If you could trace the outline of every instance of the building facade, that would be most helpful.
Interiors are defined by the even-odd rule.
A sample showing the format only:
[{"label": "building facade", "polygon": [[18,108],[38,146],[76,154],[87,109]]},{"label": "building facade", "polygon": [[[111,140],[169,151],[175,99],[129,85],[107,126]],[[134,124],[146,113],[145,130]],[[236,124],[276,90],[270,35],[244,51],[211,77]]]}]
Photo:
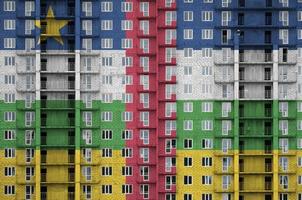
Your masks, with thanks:
[{"label": "building facade", "polygon": [[232,200],[302,200],[302,0],[2,0],[0,4],[0,145],[0,199],[7,200]]}]

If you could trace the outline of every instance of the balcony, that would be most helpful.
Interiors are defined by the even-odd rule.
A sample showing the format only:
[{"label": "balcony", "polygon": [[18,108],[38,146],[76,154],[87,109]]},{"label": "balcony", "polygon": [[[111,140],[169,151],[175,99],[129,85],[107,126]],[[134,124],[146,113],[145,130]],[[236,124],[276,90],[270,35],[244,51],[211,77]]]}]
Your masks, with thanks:
[{"label": "balcony", "polygon": [[47,200],[47,192],[41,192],[41,200]]},{"label": "balcony", "polygon": [[74,200],[75,198],[75,193],[73,192],[68,192],[68,200]]},{"label": "balcony", "polygon": [[265,190],[272,190],[272,182],[265,182]]},{"label": "balcony", "polygon": [[250,64],[259,63],[259,64],[266,63],[272,63],[273,60],[272,53],[265,53],[258,52],[254,53],[239,53],[239,62],[242,63]]},{"label": "balcony", "polygon": [[75,88],[75,81],[56,81],[58,82],[53,81],[49,82],[51,81],[41,81],[41,90],[53,91],[57,91],[74,90]]},{"label": "balcony", "polygon": [[75,105],[75,101],[73,100],[52,100],[54,101],[50,100],[41,100],[41,109],[47,109],[51,110],[51,109],[55,110],[66,109],[73,109]]},{"label": "balcony", "polygon": [[43,183],[47,182],[47,173],[41,173],[41,182]]},{"label": "balcony", "polygon": [[75,180],[75,174],[73,173],[69,173],[68,176],[68,182],[74,182]]}]

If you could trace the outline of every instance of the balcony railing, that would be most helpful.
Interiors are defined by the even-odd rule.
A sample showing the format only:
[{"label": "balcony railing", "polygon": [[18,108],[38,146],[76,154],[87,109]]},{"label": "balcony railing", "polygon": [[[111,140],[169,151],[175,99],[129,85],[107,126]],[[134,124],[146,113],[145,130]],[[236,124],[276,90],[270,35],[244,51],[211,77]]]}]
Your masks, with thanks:
[{"label": "balcony railing", "polygon": [[265,172],[272,172],[272,164],[270,163],[266,163],[265,166]]},{"label": "balcony railing", "polygon": [[270,182],[265,182],[265,190],[272,190],[272,183]]},{"label": "balcony railing", "polygon": [[62,82],[58,81],[59,82],[51,81],[52,82],[45,81],[41,81],[41,89],[50,90],[54,89],[55,90],[61,90],[68,89],[72,90],[75,89],[75,81]]},{"label": "balcony railing", "polygon": [[46,182],[47,180],[47,174],[45,173],[41,173],[41,182]]},{"label": "balcony railing", "polygon": [[75,180],[75,174],[73,173],[69,173],[68,176],[68,182],[74,182]]},{"label": "balcony railing", "polygon": [[75,198],[75,193],[73,192],[68,192],[68,200],[74,200]]},{"label": "balcony railing", "polygon": [[68,163],[74,163],[75,161],[75,155],[69,155],[68,158]]},{"label": "balcony railing", "polygon": [[47,156],[45,155],[41,155],[41,163],[44,163],[44,165],[47,161]]},{"label": "balcony railing", "polygon": [[264,153],[267,154],[271,154],[272,152],[272,146],[270,145],[265,145],[264,149],[265,149]]},{"label": "balcony railing", "polygon": [[47,192],[41,192],[41,200],[47,200]]}]

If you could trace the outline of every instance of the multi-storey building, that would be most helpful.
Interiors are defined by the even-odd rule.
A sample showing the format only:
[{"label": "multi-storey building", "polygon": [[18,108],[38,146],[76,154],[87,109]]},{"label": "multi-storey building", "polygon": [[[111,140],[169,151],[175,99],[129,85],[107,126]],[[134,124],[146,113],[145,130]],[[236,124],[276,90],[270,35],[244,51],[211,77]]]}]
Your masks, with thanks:
[{"label": "multi-storey building", "polygon": [[302,0],[0,0],[0,129],[1,133],[0,180],[0,200],[131,200],[302,200]]}]

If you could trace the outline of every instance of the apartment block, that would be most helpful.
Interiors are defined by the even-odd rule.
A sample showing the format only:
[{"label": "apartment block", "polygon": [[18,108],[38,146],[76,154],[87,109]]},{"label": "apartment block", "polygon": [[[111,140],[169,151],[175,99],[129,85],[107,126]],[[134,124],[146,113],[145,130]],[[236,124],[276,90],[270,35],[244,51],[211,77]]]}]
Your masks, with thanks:
[{"label": "apartment block", "polygon": [[302,200],[302,0],[1,0],[0,5],[0,136],[0,199],[7,200]]}]

